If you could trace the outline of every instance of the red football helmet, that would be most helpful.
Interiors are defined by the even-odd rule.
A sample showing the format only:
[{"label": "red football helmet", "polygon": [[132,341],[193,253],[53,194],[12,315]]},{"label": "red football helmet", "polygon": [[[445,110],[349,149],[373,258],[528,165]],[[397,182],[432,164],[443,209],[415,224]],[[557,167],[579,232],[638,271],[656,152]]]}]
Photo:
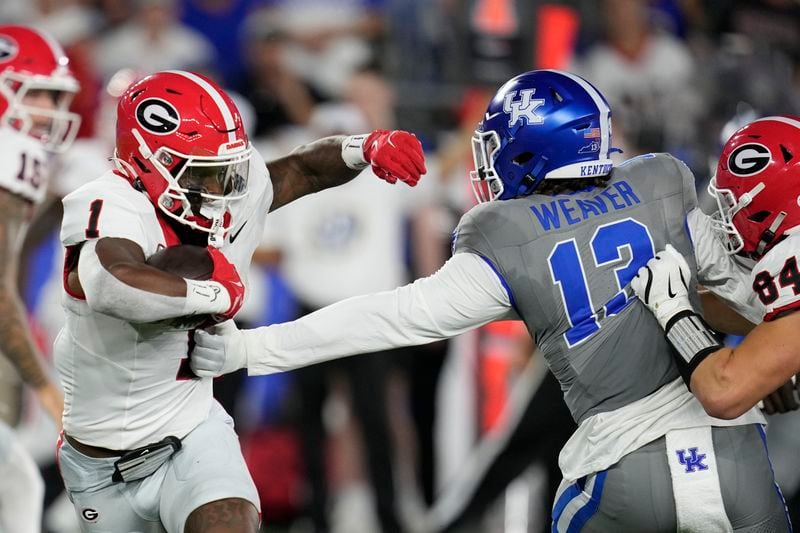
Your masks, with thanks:
[{"label": "red football helmet", "polygon": [[[0,123],[17,129],[42,141],[46,148],[55,151],[64,151],[75,138],[81,117],[68,111],[73,97],[80,86],[69,70],[68,59],[59,45],[45,33],[30,27],[0,24]],[[33,103],[39,91],[46,91],[53,104],[46,107]]]},{"label": "red football helmet", "polygon": [[238,110],[229,96],[212,81],[200,75],[182,71],[164,71],[144,78],[130,86],[120,98],[118,104],[115,161],[118,170],[134,183],[144,189],[153,203],[166,215],[196,230],[210,233],[212,244],[218,241],[231,225],[230,207],[232,203],[246,197],[249,162],[252,151]]},{"label": "red football helmet", "polygon": [[800,117],[774,116],[756,120],[738,130],[726,143],[720,157],[716,173],[709,185],[709,191],[717,200],[718,212],[713,219],[714,228],[722,235],[729,253],[741,253],[757,258],[762,256],[790,230],[800,224]]}]

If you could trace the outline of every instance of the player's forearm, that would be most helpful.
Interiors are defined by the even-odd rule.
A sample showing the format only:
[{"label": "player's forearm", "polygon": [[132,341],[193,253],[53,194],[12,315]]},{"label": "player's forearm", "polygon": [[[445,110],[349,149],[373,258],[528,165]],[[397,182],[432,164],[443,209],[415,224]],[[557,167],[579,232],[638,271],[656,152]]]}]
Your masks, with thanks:
[{"label": "player's forearm", "polygon": [[267,164],[273,184],[274,192],[274,198],[271,209],[276,209],[302,196],[346,183],[358,175],[362,171],[349,168],[345,163],[342,157],[342,142],[345,136],[331,136],[299,147],[285,157],[272,161]]},{"label": "player's forearm", "polygon": [[398,347],[418,345],[452,337],[507,315],[511,308],[508,297],[494,272],[477,256],[470,254],[459,254],[450,260],[437,273],[395,290],[347,299],[322,309],[293,322],[242,332],[246,336],[248,366],[251,374],[262,374],[288,370],[348,355],[376,352]]},{"label": "player's forearm", "polygon": [[749,378],[743,379],[737,363],[742,356],[741,349],[722,348],[703,361],[693,373],[691,381],[691,389],[709,415],[722,419],[735,419],[752,408],[761,400],[776,390],[787,380],[782,375],[760,376],[760,370],[753,368]]},{"label": "player's forearm", "polygon": [[445,338],[458,332],[441,331],[423,310],[410,311],[413,305],[408,298],[409,286],[393,291],[351,298],[324,308],[293,322],[242,332],[249,337],[247,346],[256,346],[257,350],[248,350],[248,368],[251,375],[274,373],[310,365],[349,355],[377,352],[399,347],[424,344]]},{"label": "player's forearm", "polygon": [[29,205],[8,191],[0,189],[0,212],[4,213],[0,221],[0,350],[16,367],[21,377],[28,385],[37,388],[49,382],[40,357],[30,337],[26,311],[19,297],[17,286],[17,276],[22,238],[25,234]]},{"label": "player's forearm", "polygon": [[29,328],[25,310],[14,288],[4,287],[0,289],[0,352],[10,360],[17,370],[25,383],[34,388],[38,388],[47,384],[49,380],[41,359],[28,332]]},{"label": "player's forearm", "polygon": [[83,281],[87,303],[92,310],[123,320],[131,322],[148,322],[172,318],[184,315],[185,296],[166,296],[142,290],[122,282],[111,273],[99,271],[93,278],[86,277]]},{"label": "player's forearm", "polygon": [[736,335],[745,335],[755,327],[755,324],[745,318],[732,309],[721,299],[710,291],[699,291],[702,309],[702,314],[711,327],[716,331]]},{"label": "player's forearm", "polygon": [[[690,386],[692,392],[700,402],[708,414],[714,417],[724,419],[733,419],[744,413],[756,403],[759,398],[748,404],[741,388],[737,388],[736,382],[732,378],[729,366],[733,352],[730,348],[722,348],[705,359],[692,374]],[[767,390],[763,395],[770,394]]]},{"label": "player's forearm", "polygon": [[691,377],[691,389],[701,402],[708,413],[719,418],[735,418],[754,406],[759,401],[776,390],[800,370],[800,351],[796,339],[800,316],[787,316],[771,322],[765,322],[756,327],[739,346],[732,348],[723,347],[710,355],[698,365]]},{"label": "player's forearm", "polygon": [[143,263],[119,262],[109,266],[104,266],[95,251],[98,241],[89,241],[82,248],[78,267],[79,275],[88,305],[95,311],[130,322],[143,323],[196,314],[224,312],[231,304],[225,291],[212,281],[199,281],[187,280],[176,275],[161,271]]}]

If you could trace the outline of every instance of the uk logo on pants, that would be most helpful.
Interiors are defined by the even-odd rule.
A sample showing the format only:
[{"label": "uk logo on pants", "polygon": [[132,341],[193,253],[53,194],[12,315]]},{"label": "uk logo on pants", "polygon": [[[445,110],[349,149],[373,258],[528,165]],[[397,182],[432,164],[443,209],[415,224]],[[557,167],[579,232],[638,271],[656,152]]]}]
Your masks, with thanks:
[{"label": "uk logo on pants", "polygon": [[698,447],[693,447],[688,449],[688,454],[686,449],[676,450],[679,462],[686,467],[685,473],[692,473],[696,471],[708,470],[709,466],[703,463],[707,456],[707,454],[698,454]]}]

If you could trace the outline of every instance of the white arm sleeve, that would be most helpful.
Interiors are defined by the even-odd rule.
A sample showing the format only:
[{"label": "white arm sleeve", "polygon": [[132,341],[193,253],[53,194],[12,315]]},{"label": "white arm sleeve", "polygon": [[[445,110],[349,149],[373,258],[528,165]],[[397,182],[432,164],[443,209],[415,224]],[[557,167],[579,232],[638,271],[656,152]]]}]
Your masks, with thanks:
[{"label": "white arm sleeve", "polygon": [[225,311],[230,305],[230,300],[226,292],[218,282],[186,280],[189,297],[173,297],[145,291],[126,284],[118,279],[102,266],[95,249],[98,241],[92,240],[84,243],[80,251],[78,266],[79,278],[85,294],[87,304],[92,310],[131,322],[145,323],[182,316],[204,313],[217,313]]},{"label": "white arm sleeve", "polygon": [[296,321],[242,332],[246,337],[248,368],[251,375],[279,372],[349,355],[375,352],[397,347],[418,345],[452,337],[497,319],[510,318],[513,311],[508,295],[494,271],[478,256],[467,252],[455,255],[435,274],[394,290],[347,299],[319,310]]},{"label": "white arm sleeve", "polygon": [[723,300],[733,309],[748,320],[757,324],[762,321],[764,310],[751,287],[750,271],[737,263],[733,257],[726,252],[723,245],[712,228],[710,217],[696,208],[687,214],[687,223],[694,248],[697,263],[699,283]]}]

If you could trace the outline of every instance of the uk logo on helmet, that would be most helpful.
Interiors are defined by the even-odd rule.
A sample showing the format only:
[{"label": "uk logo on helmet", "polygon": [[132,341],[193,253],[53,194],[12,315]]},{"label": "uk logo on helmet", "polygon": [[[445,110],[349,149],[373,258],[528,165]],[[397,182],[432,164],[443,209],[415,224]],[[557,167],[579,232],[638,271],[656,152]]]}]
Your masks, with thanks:
[{"label": "uk logo on helmet", "polygon": [[508,126],[510,127],[519,121],[523,119],[530,125],[541,124],[544,122],[544,118],[536,113],[536,110],[545,103],[545,99],[533,99],[536,89],[519,90],[519,100],[514,100],[518,93],[515,91],[509,92],[504,96],[503,107],[504,112],[510,115]]},{"label": "uk logo on helmet", "polygon": [[178,129],[180,122],[180,118],[177,110],[173,105],[166,101],[158,98],[149,98],[140,102],[136,109],[136,118],[138,123],[146,130],[151,133],[158,135],[165,135],[173,132]]},{"label": "uk logo on helmet", "polygon": [[8,37],[0,36],[0,62],[8,61],[12,59],[17,55],[18,51],[18,47],[16,43]]},{"label": "uk logo on helmet", "polygon": [[746,143],[732,151],[728,159],[728,167],[731,173],[737,176],[752,176],[764,170],[769,164],[772,158],[769,150],[766,146],[756,143]]}]

